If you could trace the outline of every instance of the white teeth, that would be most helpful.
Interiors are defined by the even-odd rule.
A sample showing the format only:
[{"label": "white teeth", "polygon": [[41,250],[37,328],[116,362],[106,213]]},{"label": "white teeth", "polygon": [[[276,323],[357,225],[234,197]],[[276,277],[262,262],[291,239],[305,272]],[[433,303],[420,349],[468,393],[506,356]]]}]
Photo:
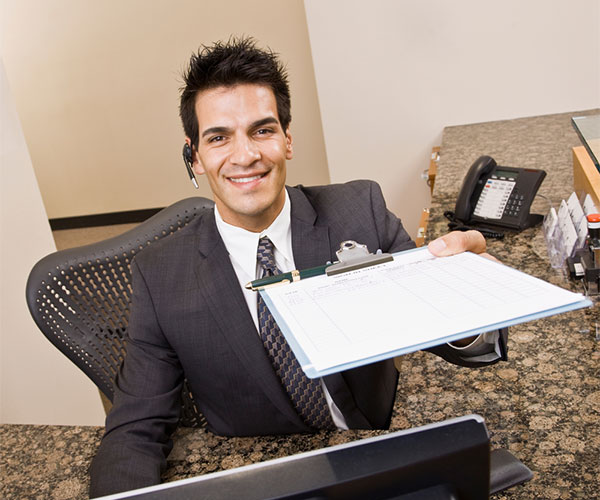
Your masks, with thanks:
[{"label": "white teeth", "polygon": [[257,175],[255,176],[243,178],[230,178],[231,181],[235,183],[245,183],[253,181],[261,178],[264,175]]}]

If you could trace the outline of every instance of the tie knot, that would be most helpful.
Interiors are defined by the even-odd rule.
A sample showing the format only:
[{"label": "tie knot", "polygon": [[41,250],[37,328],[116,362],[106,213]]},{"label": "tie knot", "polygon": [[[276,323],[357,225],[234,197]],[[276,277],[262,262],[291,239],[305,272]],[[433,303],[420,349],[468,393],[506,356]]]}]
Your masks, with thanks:
[{"label": "tie knot", "polygon": [[274,256],[274,245],[268,237],[261,237],[258,244],[257,255],[257,259],[259,264],[264,270],[266,275],[273,275],[280,274],[279,268],[277,269]]}]

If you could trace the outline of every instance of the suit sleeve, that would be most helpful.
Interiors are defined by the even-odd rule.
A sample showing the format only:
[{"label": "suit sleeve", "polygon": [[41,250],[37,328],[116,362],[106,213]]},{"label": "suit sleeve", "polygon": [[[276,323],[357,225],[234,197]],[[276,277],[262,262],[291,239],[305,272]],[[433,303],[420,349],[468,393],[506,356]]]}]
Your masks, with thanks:
[{"label": "suit sleeve", "polygon": [[91,465],[90,498],[147,486],[160,483],[160,474],[166,466],[166,458],[172,447],[170,436],[177,426],[179,418],[183,373],[177,357],[165,338],[159,325],[148,288],[138,266],[134,259],[132,266],[133,292],[125,359],[116,378],[113,407],[106,420],[106,430],[98,452]]},{"label": "suit sleeve", "polygon": [[[489,365],[507,359],[507,349],[508,329],[504,328],[487,335],[481,334],[469,347],[461,349],[447,344],[443,344],[426,350],[439,356],[447,361],[457,365],[469,367],[479,367]],[[403,227],[401,221],[391,212],[387,209],[380,186],[376,183],[371,183],[371,204],[374,218],[380,238],[382,251],[391,253],[409,249],[416,246]],[[487,340],[493,338],[493,342]]]},{"label": "suit sleeve", "polygon": [[485,366],[501,361],[507,361],[507,355],[508,328],[503,328],[492,332],[488,332],[479,335],[473,343],[465,348],[458,348],[445,344],[426,349],[427,351],[437,355],[450,362],[457,365],[474,368]]}]

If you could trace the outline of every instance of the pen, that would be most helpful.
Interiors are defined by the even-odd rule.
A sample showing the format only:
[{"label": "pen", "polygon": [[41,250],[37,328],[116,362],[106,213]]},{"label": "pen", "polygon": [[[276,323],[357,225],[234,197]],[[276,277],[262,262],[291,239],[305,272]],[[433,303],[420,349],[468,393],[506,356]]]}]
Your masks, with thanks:
[{"label": "pen", "polygon": [[325,271],[329,264],[302,270],[295,270],[277,275],[261,278],[248,283],[245,285],[246,289],[254,290],[254,291],[265,288],[272,285],[289,283],[299,281],[299,280],[325,274]]}]

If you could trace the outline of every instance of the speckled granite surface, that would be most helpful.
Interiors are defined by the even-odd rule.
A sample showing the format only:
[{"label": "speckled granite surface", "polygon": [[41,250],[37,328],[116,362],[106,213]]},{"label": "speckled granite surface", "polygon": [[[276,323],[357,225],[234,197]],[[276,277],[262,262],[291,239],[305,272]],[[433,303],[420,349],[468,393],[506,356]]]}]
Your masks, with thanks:
[{"label": "speckled granite surface", "polygon": [[[474,370],[453,366],[427,353],[415,353],[402,357],[399,389],[391,430],[398,430],[471,413],[478,413],[484,417],[492,436],[493,447],[506,447],[534,471],[534,480],[496,495],[495,499],[547,499],[598,498],[600,490],[600,343],[595,340],[595,327],[600,320],[598,307],[512,327],[509,342],[509,361],[489,368]],[[549,173],[539,192],[555,203],[570,194],[572,183],[570,147],[581,145],[569,122],[570,117],[581,113],[566,114],[446,128],[444,134],[428,232],[429,239],[447,231],[442,212],[452,208],[463,177],[470,164],[481,154],[491,154],[501,165],[542,168]],[[100,441],[102,429],[98,427],[74,427],[1,425],[0,496],[7,499],[83,499],[87,493],[87,469]],[[380,432],[358,431],[333,431],[310,435],[258,438],[221,438],[203,430],[179,429],[164,479],[169,481],[239,466],[366,437]],[[561,286],[569,286],[560,272],[552,270],[547,261],[544,241],[537,227],[489,244],[490,252],[511,265]],[[533,206],[540,213],[547,211],[547,202]]]},{"label": "speckled granite surface", "polygon": [[[507,448],[533,470],[534,480],[500,494],[499,498],[547,499],[600,498],[600,342],[595,340],[596,329],[600,322],[598,301],[594,307],[512,327],[509,342],[509,361],[487,369],[466,371],[438,363],[436,369],[436,379],[446,372],[453,382],[443,381],[443,395],[453,391],[456,398],[447,406],[458,413],[468,407],[484,416],[495,445]],[[544,169],[548,174],[539,191],[540,196],[533,205],[532,212],[544,214],[573,192],[571,147],[582,145],[569,121],[572,116],[600,113],[595,110],[445,128],[427,235],[429,240],[447,231],[447,221],[443,216],[444,210],[452,210],[465,173],[474,160],[483,154],[491,155],[499,165]],[[504,240],[488,240],[488,251],[509,265],[563,287],[583,291],[565,279],[563,272],[550,268],[541,228],[537,227],[518,233],[506,233]],[[464,380],[464,392],[458,392],[457,376]]]}]

